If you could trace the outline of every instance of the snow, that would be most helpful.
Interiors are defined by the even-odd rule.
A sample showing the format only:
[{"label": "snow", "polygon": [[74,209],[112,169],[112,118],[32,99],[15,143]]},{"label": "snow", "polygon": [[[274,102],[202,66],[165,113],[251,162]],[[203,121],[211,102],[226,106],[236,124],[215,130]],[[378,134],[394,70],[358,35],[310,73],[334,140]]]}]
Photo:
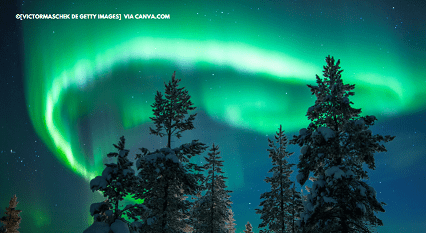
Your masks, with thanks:
[{"label": "snow", "polygon": [[366,210],[365,205],[361,203],[357,203],[357,208],[361,209],[362,212],[366,212]]},{"label": "snow", "polygon": [[325,196],[323,198],[326,203],[338,203],[335,199]]},{"label": "snow", "polygon": [[353,171],[351,170],[347,170],[346,175],[346,177],[354,177],[355,175]]},{"label": "snow", "polygon": [[335,132],[331,129],[327,127],[319,127],[318,130],[327,142],[330,138],[336,137],[335,136]]},{"label": "snow", "polygon": [[304,145],[301,149],[301,153],[302,155],[306,154],[307,150],[308,150],[308,146],[306,145]]},{"label": "snow", "polygon": [[155,163],[159,157],[160,159],[165,156],[161,153],[152,153],[154,154],[150,154],[146,156],[145,157],[145,161],[152,163]]},{"label": "snow", "polygon": [[135,173],[135,171],[131,168],[127,168],[129,169],[124,169],[123,171],[123,175],[126,176],[128,175],[126,174],[134,175]]},{"label": "snow", "polygon": [[370,186],[369,185],[370,196],[372,197],[376,197],[377,194],[374,188]]},{"label": "snow", "polygon": [[119,157],[120,157],[124,158],[129,152],[129,150],[120,150],[119,153]]},{"label": "snow", "polygon": [[325,171],[326,176],[331,177],[334,175],[334,179],[341,179],[343,175],[344,177],[345,175],[345,174],[339,167],[335,166],[334,166],[330,168]]},{"label": "snow", "polygon": [[92,191],[100,189],[106,189],[106,188],[108,184],[106,180],[103,176],[97,176],[96,178],[91,180],[90,183],[90,187]]},{"label": "snow", "polygon": [[179,159],[177,157],[174,153],[174,152],[170,153],[166,156],[166,159],[172,160],[173,162],[178,164],[179,163]]},{"label": "snow", "polygon": [[104,179],[108,181],[111,179],[111,172],[112,174],[114,169],[111,167],[106,167],[102,173],[102,177],[106,178]]},{"label": "snow", "polygon": [[127,224],[120,220],[116,220],[112,225],[111,223],[111,229],[113,233],[130,233],[129,229]]},{"label": "snow", "polygon": [[180,163],[180,162],[176,155],[174,151],[169,148],[162,148],[159,153],[154,153],[146,156],[145,159],[147,162],[154,163],[158,160],[156,159],[161,159],[165,158],[167,160],[171,160],[175,163]]},{"label": "snow", "polygon": [[107,217],[105,218],[110,218],[110,220],[113,216],[113,212],[112,210],[108,210],[109,208],[107,203],[105,202],[101,202],[97,203],[94,203],[90,205],[90,215],[94,216],[95,219],[99,218],[100,213],[104,212]]},{"label": "snow", "polygon": [[312,187],[314,189],[318,189],[320,187],[324,187],[326,183],[324,180],[318,180],[316,181],[315,181]]},{"label": "snow", "polygon": [[154,217],[150,218],[147,219],[147,224],[150,225],[154,224],[154,223],[156,220],[156,218]]},{"label": "snow", "polygon": [[304,181],[305,179],[304,174],[303,173],[299,173],[296,177],[298,183],[301,183],[303,179]]},{"label": "snow", "polygon": [[95,222],[87,229],[82,233],[130,233],[129,229],[127,225],[127,224],[122,221],[117,219],[110,227],[109,224],[104,222]]},{"label": "snow", "polygon": [[164,153],[162,154],[167,154],[174,153],[174,151],[173,151],[169,148],[165,147],[167,148],[163,148],[159,150],[162,152]]},{"label": "snow", "polygon": [[[98,202],[100,203],[95,203],[91,204],[90,208],[90,212],[92,216],[96,214],[101,212],[102,208],[102,206],[107,205],[107,203],[105,202]],[[103,207],[106,209],[108,209],[108,207]]]},{"label": "snow", "polygon": [[357,120],[356,119],[355,123],[358,127],[359,124],[360,126],[364,126],[365,124],[364,120],[362,118]]},{"label": "snow", "polygon": [[299,130],[299,135],[302,136],[306,135],[307,131],[307,129],[305,128],[303,128]]},{"label": "snow", "polygon": [[[314,211],[313,210],[313,206],[311,202],[307,202],[305,206],[306,210],[310,212]],[[308,195],[309,197],[309,194]]]},{"label": "snow", "polygon": [[366,196],[366,192],[365,194],[366,190],[363,186],[360,185],[359,187],[360,191],[360,193],[362,196]]},{"label": "snow", "polygon": [[132,228],[136,228],[137,229],[142,227],[143,226],[141,222],[136,221],[134,222],[133,222],[130,224]]}]

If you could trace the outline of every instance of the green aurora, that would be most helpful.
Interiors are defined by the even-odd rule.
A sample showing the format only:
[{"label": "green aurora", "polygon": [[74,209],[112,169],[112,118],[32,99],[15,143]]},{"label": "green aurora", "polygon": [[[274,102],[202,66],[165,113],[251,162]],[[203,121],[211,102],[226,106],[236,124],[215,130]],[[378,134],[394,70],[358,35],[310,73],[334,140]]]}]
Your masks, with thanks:
[{"label": "green aurora", "polygon": [[[426,69],[415,65],[426,56],[406,58],[406,54],[413,52],[409,45],[401,45],[400,39],[383,21],[370,19],[365,13],[365,24],[343,14],[351,14],[347,6],[341,5],[329,10],[327,20],[312,20],[301,12],[283,11],[264,15],[258,10],[236,3],[190,6],[178,3],[145,3],[142,8],[137,2],[120,5],[108,4],[104,7],[76,1],[73,5],[52,1],[49,8],[39,8],[23,9],[25,13],[65,13],[69,14],[108,13],[135,14],[139,13],[170,14],[171,18],[166,20],[23,20],[25,60],[26,97],[29,114],[35,129],[45,143],[65,167],[88,181],[101,174],[106,154],[110,152],[111,144],[117,142],[117,135],[125,135],[129,145],[137,142],[132,137],[142,138],[147,132],[130,135],[124,132],[145,124],[153,125],[149,118],[152,114],[151,106],[156,90],[164,92],[164,84],[176,69],[177,78],[182,79],[181,86],[187,88],[198,111],[203,111],[213,119],[233,127],[250,130],[262,134],[275,133],[278,121],[287,132],[294,132],[310,124],[305,115],[314,100],[306,84],[315,84],[315,73],[322,77],[322,67],[328,54],[341,60],[342,76],[345,83],[356,84],[353,108],[360,108],[369,115],[382,115],[381,119],[398,115],[406,115],[425,107],[425,103],[417,100],[426,98],[426,86],[416,84]],[[367,5],[360,5],[360,9],[373,12]],[[265,4],[262,8],[274,10],[274,6]],[[89,144],[90,151],[83,148],[82,143]],[[374,14],[382,14],[376,8]]]}]

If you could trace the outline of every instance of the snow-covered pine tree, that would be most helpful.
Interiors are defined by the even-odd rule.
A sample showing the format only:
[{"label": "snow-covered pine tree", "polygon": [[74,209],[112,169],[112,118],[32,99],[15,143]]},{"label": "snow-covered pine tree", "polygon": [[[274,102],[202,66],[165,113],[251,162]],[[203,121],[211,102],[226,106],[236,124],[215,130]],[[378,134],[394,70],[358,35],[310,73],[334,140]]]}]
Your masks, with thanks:
[{"label": "snow-covered pine tree", "polygon": [[[229,208],[228,211],[228,220],[225,221],[226,225],[227,230],[228,228],[228,233],[235,233],[236,229],[235,226],[237,225],[233,222],[235,222],[234,215],[234,214],[231,208]],[[232,204],[232,203],[233,202],[229,203]]]},{"label": "snow-covered pine tree", "polygon": [[[179,79],[175,79],[175,71],[172,77],[172,81],[165,85],[165,100],[159,91],[155,97],[155,103],[150,107],[153,107],[154,117],[150,118],[156,124],[156,130],[150,129],[151,133],[160,137],[167,136],[167,147],[162,149],[151,152],[145,148],[140,148],[143,154],[138,154],[136,165],[140,171],[138,175],[140,184],[140,187],[144,187],[148,192],[136,193],[135,197],[139,199],[144,199],[144,204],[152,211],[149,216],[144,216],[145,222],[143,226],[147,232],[183,232],[187,227],[191,220],[189,218],[189,210],[191,203],[183,198],[183,195],[194,195],[203,189],[201,184],[204,179],[202,167],[190,162],[191,158],[204,152],[207,147],[202,143],[197,140],[182,145],[174,149],[171,149],[171,137],[174,135],[178,138],[182,137],[180,133],[186,130],[190,130],[194,128],[192,122],[195,118],[196,114],[190,115],[188,119],[184,120],[185,115],[188,110],[194,110],[187,91],[182,88],[178,88]],[[134,211],[134,215],[137,215],[137,211]],[[162,132],[164,127],[165,133]]]},{"label": "snow-covered pine tree", "polygon": [[[200,190],[196,195],[191,197],[191,201],[192,199],[193,201],[190,208],[189,213],[191,221],[191,226],[193,226],[197,224],[198,223],[197,216],[194,214],[198,211],[200,204],[200,203],[196,201],[198,200],[202,197],[201,192]],[[190,232],[192,233],[194,229],[191,227],[192,228]]]},{"label": "snow-covered pine tree", "polygon": [[301,202],[295,202],[296,206],[292,206],[294,194],[291,185],[295,183],[290,180],[290,176],[292,172],[291,167],[296,164],[288,164],[286,158],[294,154],[286,152],[287,138],[282,130],[281,124],[279,130],[275,137],[278,147],[274,143],[271,139],[268,138],[270,149],[267,149],[272,160],[273,167],[268,171],[274,174],[272,177],[267,177],[264,181],[271,184],[271,191],[261,194],[260,198],[264,200],[259,205],[264,207],[261,209],[255,209],[257,214],[261,214],[262,221],[259,225],[259,228],[269,228],[269,230],[262,230],[262,232],[274,232],[278,233],[291,232],[292,224],[295,217],[294,212],[294,208],[297,209],[301,207]]},{"label": "snow-covered pine tree", "polygon": [[[182,136],[180,133],[186,130],[194,129],[193,122],[197,113],[189,116],[188,119],[184,120],[185,114],[188,114],[188,110],[193,110],[197,107],[190,107],[194,104],[190,101],[190,97],[187,90],[182,90],[185,88],[178,88],[178,83],[182,80],[178,79],[175,79],[175,71],[169,84],[165,84],[165,99],[163,99],[162,93],[158,91],[155,97],[155,103],[151,107],[153,108],[154,116],[149,118],[154,121],[156,127],[155,131],[150,127],[150,133],[161,137],[168,136],[167,147],[171,149],[171,138],[174,134],[178,139]],[[165,133],[162,133],[164,127]]]},{"label": "snow-covered pine tree", "polygon": [[[193,228],[192,227],[189,223],[190,223],[190,209],[188,213],[188,214],[184,215],[186,216],[185,219],[179,219],[179,221],[184,221],[186,225],[183,229],[183,232],[188,233],[189,233],[193,232]],[[184,191],[181,187],[180,192],[180,199],[183,201],[187,199],[188,197],[189,196],[184,196],[183,193]],[[177,193],[176,195],[175,193],[175,197],[178,197]]]},{"label": "snow-covered pine tree", "polygon": [[386,203],[376,201],[376,191],[360,179],[368,179],[367,172],[363,170],[363,163],[367,164],[370,169],[375,169],[374,152],[386,152],[385,147],[377,142],[382,141],[386,142],[394,140],[394,136],[373,135],[369,127],[374,124],[375,116],[360,117],[361,109],[355,109],[351,107],[348,97],[354,95],[352,91],[355,85],[344,85],[341,78],[340,59],[335,65],[333,57],[328,56],[323,70],[324,81],[316,75],[318,86],[307,85],[316,96],[315,105],[309,108],[307,112],[308,119],[312,121],[307,129],[301,129],[298,136],[294,136],[290,143],[297,144],[302,147],[299,159],[297,181],[302,185],[307,181],[310,172],[314,172],[315,180],[304,204],[304,211],[301,215],[300,226],[307,232],[370,232],[366,225],[383,225],[382,221],[375,216],[375,212],[385,212],[382,206]]},{"label": "snow-covered pine tree", "polygon": [[219,155],[218,146],[213,144],[208,157],[204,157],[207,163],[204,165],[204,169],[209,172],[204,184],[207,192],[195,203],[199,204],[197,209],[193,212],[197,220],[197,224],[194,224],[194,233],[227,233],[228,229],[225,222],[229,220],[228,210],[230,207],[230,194],[233,191],[226,190],[225,179],[228,179],[221,174],[225,173],[222,171],[223,161]]},{"label": "snow-covered pine tree", "polygon": [[248,221],[247,224],[246,223],[244,233],[253,233],[252,228],[252,226]]},{"label": "snow-covered pine tree", "polygon": [[21,221],[21,216],[20,218],[19,213],[23,211],[21,210],[17,210],[15,209],[18,203],[17,200],[16,193],[11,199],[9,203],[9,207],[6,208],[5,216],[3,216],[0,220],[4,225],[0,231],[6,232],[9,233],[19,233],[18,229],[20,228],[19,225]]},{"label": "snow-covered pine tree", "polygon": [[296,221],[299,220],[300,220],[300,213],[303,212],[304,208],[303,203],[303,198],[301,193],[296,191],[295,184],[296,183],[293,183],[293,187],[291,190],[292,195],[291,200],[289,206],[291,212],[290,214],[290,218],[292,221],[290,224],[290,232],[296,233],[294,232],[299,232],[299,228],[297,226]]},{"label": "snow-covered pine tree", "polygon": [[135,171],[130,167],[134,164],[127,158],[129,151],[125,149],[125,139],[123,135],[119,141],[118,146],[113,143],[114,147],[118,149],[119,153],[112,152],[107,155],[109,157],[117,157],[117,163],[104,164],[107,166],[102,173],[102,176],[98,176],[91,180],[90,185],[92,192],[97,191],[103,192],[104,197],[109,197],[106,201],[98,203],[93,203],[90,207],[90,212],[93,217],[94,215],[94,223],[87,229],[83,232],[86,233],[97,232],[98,229],[105,229],[111,227],[117,229],[125,229],[129,232],[128,222],[122,218],[122,215],[125,211],[130,210],[136,207],[147,211],[146,207],[142,204],[128,205],[122,210],[119,209],[119,202],[123,200],[125,196],[133,192],[133,187],[137,184],[137,180],[135,176]]},{"label": "snow-covered pine tree", "polygon": [[177,154],[182,153],[184,147],[190,148],[193,147],[198,150],[204,150],[203,144],[195,140],[190,144],[185,144],[178,148],[173,149],[165,148],[151,152],[145,148],[140,148],[144,155],[138,154],[138,159],[136,163],[137,169],[140,170],[138,176],[140,179],[141,187],[145,187],[149,191],[144,193],[136,193],[135,198],[140,199],[144,199],[144,205],[151,210],[151,214],[144,219],[144,225],[142,229],[147,232],[156,232],[167,233],[184,232],[190,222],[189,218],[189,211],[191,203],[183,198],[183,195],[195,195],[200,189],[198,182],[197,176],[188,171],[187,167],[179,160]]}]

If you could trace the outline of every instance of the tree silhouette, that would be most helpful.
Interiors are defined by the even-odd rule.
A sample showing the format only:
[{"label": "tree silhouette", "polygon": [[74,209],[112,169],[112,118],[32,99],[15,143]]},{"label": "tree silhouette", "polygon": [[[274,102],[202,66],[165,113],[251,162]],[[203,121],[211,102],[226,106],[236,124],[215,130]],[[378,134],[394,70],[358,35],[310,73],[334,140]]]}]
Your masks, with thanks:
[{"label": "tree silhouette", "polygon": [[[191,107],[193,104],[190,100],[190,96],[188,95],[188,91],[183,88],[178,88],[178,83],[182,80],[178,79],[175,79],[175,71],[172,76],[172,80],[167,84],[165,84],[165,99],[159,90],[155,97],[155,103],[151,107],[153,108],[154,116],[149,118],[155,122],[156,130],[150,128],[150,134],[153,134],[162,137],[166,135],[168,139],[167,147],[171,149],[171,138],[174,134],[179,139],[182,131],[194,129],[193,123],[192,122],[197,114],[190,115],[188,119],[184,120],[185,115],[188,114],[188,110],[193,110],[197,108]],[[162,132],[164,127],[165,134]]]},{"label": "tree silhouette", "polygon": [[[194,129],[192,122],[195,118],[196,114],[190,115],[188,119],[184,120],[185,115],[188,110],[194,110],[187,91],[182,88],[178,88],[179,79],[175,79],[175,71],[170,82],[165,85],[165,99],[158,90],[153,106],[154,117],[150,118],[156,124],[156,129],[149,128],[152,134],[162,137],[167,135],[168,139],[167,147],[151,152],[145,148],[140,148],[142,154],[137,154],[136,168],[140,171],[138,175],[140,186],[150,191],[146,192],[135,192],[135,198],[139,199],[143,199],[146,206],[151,211],[149,216],[145,216],[145,222],[142,227],[148,232],[180,232],[189,229],[189,224],[191,220],[189,217],[189,211],[191,204],[188,200],[185,200],[184,195],[194,195],[203,189],[201,183],[204,179],[202,167],[190,162],[191,158],[204,152],[207,147],[196,140],[173,149],[171,147],[171,136],[176,135],[179,139],[182,131]],[[137,215],[136,209],[132,215]]]},{"label": "tree silhouette", "polygon": [[302,147],[299,159],[297,181],[302,185],[307,181],[310,172],[314,173],[315,179],[304,206],[304,211],[301,215],[301,221],[297,222],[305,231],[312,232],[370,232],[366,226],[367,222],[374,225],[383,225],[382,221],[375,216],[373,212],[385,212],[382,206],[386,204],[377,202],[375,190],[360,179],[368,179],[367,172],[363,170],[363,163],[367,164],[370,169],[375,169],[374,152],[386,152],[385,147],[377,143],[381,141],[387,142],[392,140],[396,137],[392,136],[373,135],[368,127],[374,124],[375,116],[360,117],[361,109],[353,109],[348,97],[354,95],[353,89],[356,85],[344,85],[341,78],[340,59],[334,65],[335,59],[328,55],[323,73],[324,80],[321,80],[316,74],[317,86],[307,85],[316,96],[315,105],[309,108],[307,112],[308,119],[312,121],[307,129],[301,129],[298,136],[294,136],[290,143],[297,144]]},{"label": "tree silhouette", "polygon": [[[294,154],[286,152],[287,139],[281,125],[275,137],[278,147],[276,147],[273,141],[268,138],[269,146],[269,156],[272,160],[273,167],[268,171],[274,174],[272,177],[267,177],[264,181],[271,184],[271,191],[261,194],[261,199],[265,199],[259,205],[264,207],[261,209],[255,209],[257,214],[261,214],[262,221],[259,225],[259,228],[264,228],[268,227],[269,230],[261,230],[261,232],[272,232],[279,233],[288,232],[288,229],[291,228],[295,218],[294,209],[299,209],[301,206],[301,201],[297,202],[293,200],[295,195],[290,187],[295,183],[290,180],[290,176],[293,172],[290,168],[295,164],[288,164],[286,158]],[[293,204],[298,204],[298,206],[293,206]]]},{"label": "tree silhouette", "polygon": [[9,207],[6,208],[5,216],[0,219],[0,220],[4,225],[3,229],[0,229],[0,231],[6,230],[3,232],[12,233],[19,233],[18,229],[20,228],[19,225],[21,221],[21,216],[20,218],[19,213],[23,211],[21,210],[17,210],[15,209],[18,203],[17,200],[16,193],[11,199],[9,203]]},{"label": "tree silhouette", "polygon": [[245,226],[246,227],[244,231],[244,233],[253,233],[252,229],[252,225],[248,222],[247,223]]},{"label": "tree silhouette", "polygon": [[104,164],[107,165],[101,176],[97,176],[91,180],[90,185],[92,192],[97,191],[103,192],[104,197],[108,198],[106,201],[98,203],[93,203],[90,208],[91,215],[94,216],[94,223],[84,232],[92,232],[99,228],[108,227],[115,223],[121,225],[129,223],[122,218],[122,214],[126,211],[130,212],[133,208],[139,208],[139,211],[148,211],[144,204],[127,205],[123,210],[119,210],[119,202],[124,200],[127,195],[133,193],[138,185],[138,181],[134,170],[130,167],[134,164],[127,158],[129,151],[125,149],[125,137],[121,136],[118,145],[112,144],[118,151],[118,153],[114,152],[108,154],[107,157],[117,157],[117,163]]},{"label": "tree silhouette", "polygon": [[194,225],[194,232],[207,233],[225,232],[229,230],[226,226],[226,222],[229,221],[230,196],[229,193],[233,191],[226,190],[225,179],[228,179],[221,174],[225,173],[222,171],[223,161],[219,155],[218,146],[213,144],[211,151],[205,158],[207,162],[204,166],[204,169],[208,171],[208,175],[205,181],[204,187],[205,187],[207,191],[205,195],[199,198],[195,203],[196,208],[193,211],[193,217],[197,219],[197,221]]}]

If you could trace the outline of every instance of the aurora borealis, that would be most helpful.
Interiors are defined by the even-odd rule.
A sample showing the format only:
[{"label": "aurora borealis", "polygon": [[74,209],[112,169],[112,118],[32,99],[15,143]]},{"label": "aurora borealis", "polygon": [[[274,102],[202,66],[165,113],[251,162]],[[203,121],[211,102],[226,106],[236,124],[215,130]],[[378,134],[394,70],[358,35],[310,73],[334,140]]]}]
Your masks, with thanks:
[{"label": "aurora borealis", "polygon": [[[384,1],[360,2],[359,1],[287,1],[204,3],[185,1],[166,2],[156,1],[132,1],[92,3],[85,1],[51,1],[40,4],[19,2],[19,9],[7,15],[20,34],[16,47],[21,47],[19,79],[21,105],[16,105],[13,98],[3,105],[12,115],[2,116],[1,127],[6,127],[1,146],[1,169],[7,171],[1,179],[1,209],[5,208],[12,195],[17,193],[22,220],[20,232],[56,232],[82,232],[93,219],[89,214],[90,203],[105,200],[99,193],[92,193],[89,188],[89,181],[101,173],[107,160],[106,154],[114,150],[113,145],[123,134],[132,159],[140,147],[156,149],[165,145],[164,140],[149,134],[151,108],[156,90],[164,92],[164,86],[175,70],[177,78],[182,79],[181,86],[187,89],[198,114],[194,123],[196,130],[183,133],[182,139],[173,138],[172,147],[197,139],[210,146],[214,143],[219,145],[231,194],[238,233],[249,220],[256,232],[261,217],[255,214],[260,195],[269,188],[264,180],[271,165],[266,151],[268,137],[272,138],[281,123],[288,139],[310,123],[305,113],[315,100],[306,84],[315,84],[315,73],[321,77],[327,54],[341,60],[342,77],[345,84],[354,84],[353,108],[362,108],[362,115],[375,115],[378,119],[372,130],[374,134],[395,135],[397,139],[385,145],[389,152],[376,156],[376,171],[370,171],[370,183],[378,192],[378,200],[387,203],[386,212],[378,215],[384,222],[386,233],[403,226],[399,214],[408,204],[401,197],[426,203],[409,191],[412,186],[425,187],[426,179],[422,171],[426,165],[424,143],[426,143],[424,116],[426,104],[425,29],[419,18],[422,5],[413,6],[410,2]],[[17,13],[70,14],[170,14],[170,19],[146,20],[130,19],[16,20]],[[424,210],[418,209],[404,217],[415,222],[407,232],[426,227],[421,221],[426,215]],[[296,164],[301,148],[289,145],[287,150],[297,152],[289,161]],[[24,129],[34,136],[4,136],[24,133]],[[2,72],[2,83],[12,78]],[[407,180],[421,176],[408,187]],[[13,127],[20,120],[29,124]],[[31,163],[22,168],[22,159]],[[57,224],[67,218],[67,226]],[[194,160],[201,163],[204,157],[200,156]],[[25,176],[15,175],[21,169]],[[26,181],[30,173],[33,181]],[[26,146],[23,140],[33,144]]]}]

